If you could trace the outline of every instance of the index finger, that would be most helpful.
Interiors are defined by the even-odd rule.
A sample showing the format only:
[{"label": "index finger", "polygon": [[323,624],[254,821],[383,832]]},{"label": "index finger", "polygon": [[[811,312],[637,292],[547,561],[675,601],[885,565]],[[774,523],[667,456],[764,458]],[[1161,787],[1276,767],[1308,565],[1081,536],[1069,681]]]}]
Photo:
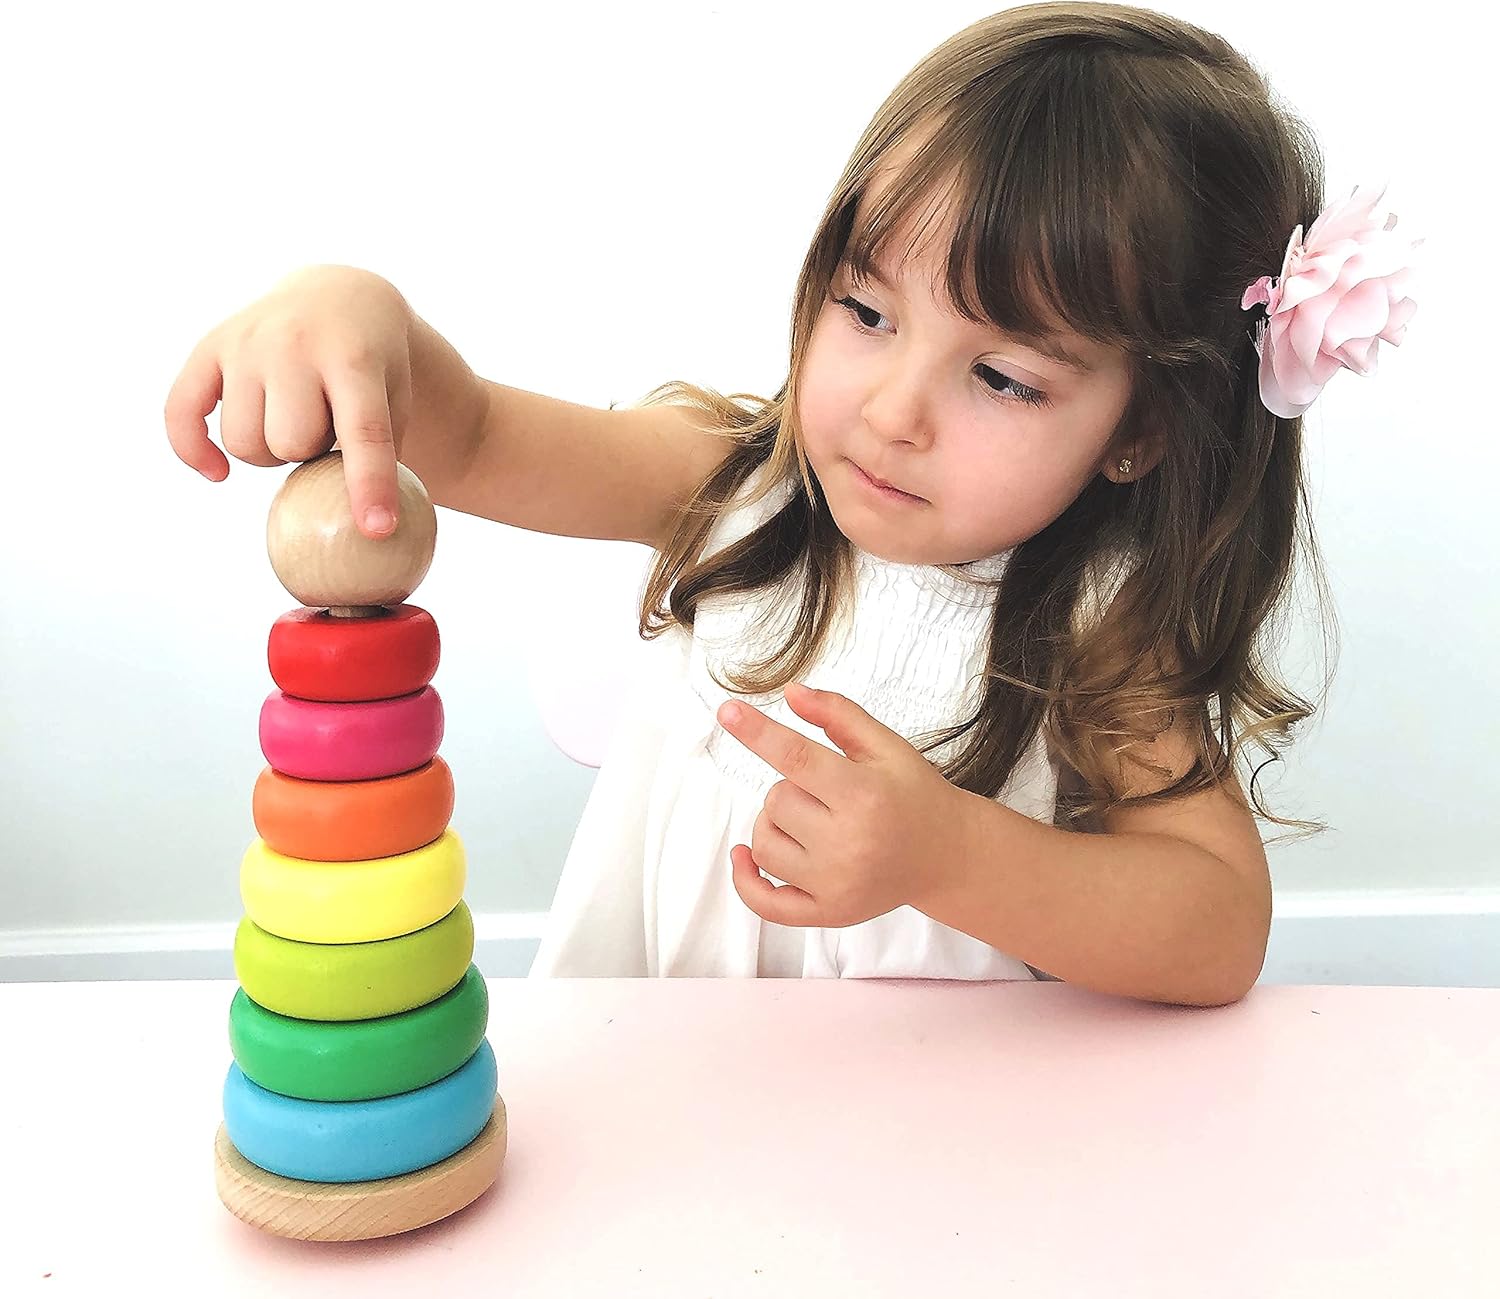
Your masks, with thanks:
[{"label": "index finger", "polygon": [[213,481],[221,481],[229,472],[228,456],[210,440],[206,418],[222,398],[223,374],[216,357],[205,348],[194,349],[170,389],[163,412],[169,442],[180,460]]},{"label": "index finger", "polygon": [[852,760],[836,750],[813,740],[749,705],[731,700],[720,707],[716,716],[727,732],[789,780],[830,807],[835,801]]},{"label": "index finger", "polygon": [[389,399],[383,380],[351,377],[329,387],[328,397],[338,446],[343,455],[345,480],[356,525],[370,538],[384,538],[395,530],[398,497],[395,447]]}]

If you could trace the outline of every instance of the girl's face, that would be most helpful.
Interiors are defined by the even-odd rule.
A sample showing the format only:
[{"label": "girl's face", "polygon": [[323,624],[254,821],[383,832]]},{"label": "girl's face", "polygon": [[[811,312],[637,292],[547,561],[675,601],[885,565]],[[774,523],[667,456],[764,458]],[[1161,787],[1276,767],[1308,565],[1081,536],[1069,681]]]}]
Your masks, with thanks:
[{"label": "girl's face", "polygon": [[[887,259],[880,284],[856,285],[846,264],[839,266],[814,327],[798,384],[798,411],[805,452],[841,531],[861,550],[894,563],[961,564],[1002,552],[1033,536],[1062,512],[1097,472],[1117,478],[1120,457],[1133,456],[1132,482],[1147,468],[1147,448],[1126,446],[1113,436],[1130,394],[1125,356],[1066,332],[1052,339],[1083,364],[1080,368],[962,317],[938,295],[947,241],[939,236],[928,246],[940,250],[897,268]],[[892,484],[903,495],[876,487],[871,477]],[[898,249],[909,243],[903,230],[892,243]]]}]

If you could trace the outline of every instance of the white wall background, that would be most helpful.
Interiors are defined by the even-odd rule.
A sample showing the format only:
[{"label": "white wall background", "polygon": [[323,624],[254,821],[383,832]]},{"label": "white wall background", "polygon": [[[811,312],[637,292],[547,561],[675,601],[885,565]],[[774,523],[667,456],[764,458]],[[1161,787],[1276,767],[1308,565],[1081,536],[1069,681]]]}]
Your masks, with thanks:
[{"label": "white wall background", "polygon": [[[237,862],[250,836],[266,631],[290,602],[264,559],[264,514],[283,474],[236,463],[227,483],[210,485],[172,457],[160,419],[169,384],[199,336],[299,264],[333,260],[380,270],[488,377],[588,404],[629,403],[668,377],[769,394],[783,379],[793,279],[814,224],[859,130],[917,58],[990,7],[971,3],[656,0],[562,5],[192,3],[32,5],[8,15],[0,65],[4,158],[0,346],[7,410],[0,436],[0,577],[0,978],[227,970],[227,936],[239,916]],[[1159,7],[1221,31],[1263,67],[1322,137],[1332,195],[1383,178],[1403,227],[1429,235],[1422,303],[1404,347],[1385,350],[1375,379],[1338,375],[1311,414],[1312,483],[1345,646],[1327,705],[1268,791],[1278,810],[1330,820],[1331,834],[1273,852],[1280,940],[1298,916],[1435,913],[1418,946],[1452,959],[1493,906],[1500,822],[1494,788],[1496,427],[1489,373],[1488,165],[1469,153],[1467,129],[1486,122],[1494,20],[1450,4],[1366,9],[1175,0]],[[547,538],[441,511],[435,566],[415,597],[441,624],[447,739],[487,973],[521,971],[593,776],[549,745],[526,687],[526,645],[550,633],[544,586],[582,589],[599,544]],[[1421,958],[1397,970],[1383,930],[1344,927],[1282,961],[1291,974],[1428,979]],[[1289,648],[1294,684],[1317,688],[1306,629]]]}]

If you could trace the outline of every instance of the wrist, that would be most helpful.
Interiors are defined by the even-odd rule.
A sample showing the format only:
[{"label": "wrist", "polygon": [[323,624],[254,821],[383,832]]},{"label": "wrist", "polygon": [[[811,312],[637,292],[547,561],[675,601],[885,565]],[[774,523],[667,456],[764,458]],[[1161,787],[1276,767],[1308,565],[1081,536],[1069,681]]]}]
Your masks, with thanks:
[{"label": "wrist", "polygon": [[[489,385],[472,370],[451,343],[407,306],[409,317],[407,329],[412,381],[412,406],[403,458],[426,480],[435,500],[461,478],[482,444],[491,422]],[[426,472],[411,462],[420,461]]]},{"label": "wrist", "polygon": [[969,890],[990,855],[985,846],[994,842],[997,805],[990,799],[950,785],[951,797],[939,820],[945,831],[928,857],[910,905],[930,916],[936,910],[949,911],[953,900]]}]

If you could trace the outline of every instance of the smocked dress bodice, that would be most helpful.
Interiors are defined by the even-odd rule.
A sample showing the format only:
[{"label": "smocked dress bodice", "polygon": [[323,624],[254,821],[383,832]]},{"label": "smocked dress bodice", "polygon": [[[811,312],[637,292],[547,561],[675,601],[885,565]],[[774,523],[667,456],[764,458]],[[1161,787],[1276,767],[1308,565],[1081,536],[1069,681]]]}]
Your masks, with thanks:
[{"label": "smocked dress bodice", "polygon": [[[764,921],[744,905],[732,883],[730,849],[749,842],[768,791],[782,776],[718,725],[716,711],[729,698],[739,696],[790,728],[832,747],[823,732],[791,711],[781,693],[735,696],[724,684],[727,672],[777,644],[796,611],[796,598],[781,588],[700,601],[692,631],[677,626],[635,647],[637,685],[604,756],[566,859],[532,976],[826,977],[1033,978],[1027,964],[906,905],[864,923],[837,929],[787,927]],[[854,550],[855,596],[835,623],[834,636],[802,679],[806,686],[843,693],[888,727],[914,741],[969,719],[981,696],[994,594],[1009,553],[968,565],[969,579],[932,567],[894,563]],[[1031,818],[1052,822],[1058,777],[1039,734],[1012,773],[998,800]],[[786,499],[783,491],[749,507],[739,503],[719,518],[705,548],[710,554],[746,534]],[[928,752],[935,762],[951,756],[960,739]]]}]

